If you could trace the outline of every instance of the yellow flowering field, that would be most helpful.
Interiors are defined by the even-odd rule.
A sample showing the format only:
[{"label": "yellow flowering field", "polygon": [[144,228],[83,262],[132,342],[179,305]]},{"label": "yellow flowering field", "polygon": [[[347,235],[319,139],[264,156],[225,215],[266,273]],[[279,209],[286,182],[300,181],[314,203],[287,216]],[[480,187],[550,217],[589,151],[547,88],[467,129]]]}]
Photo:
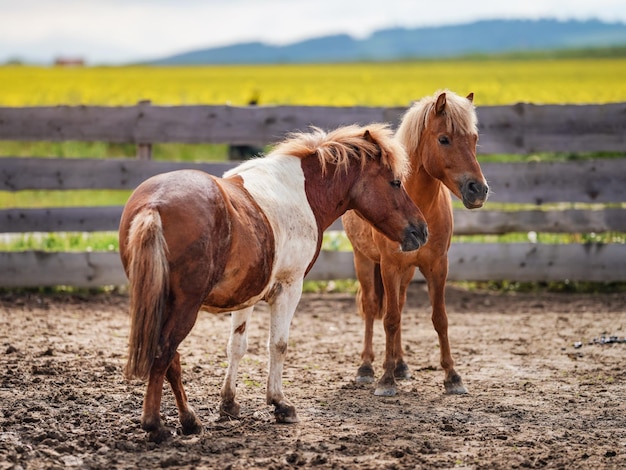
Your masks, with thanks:
[{"label": "yellow flowering field", "polygon": [[353,64],[167,67],[134,66],[130,67],[97,67],[75,68],[17,66],[0,66],[0,106],[38,106],[62,104],[71,105],[133,105],[142,100],[150,100],[157,105],[221,104],[245,105],[252,99],[258,99],[259,104],[365,106],[403,106],[438,89],[447,88],[460,93],[475,92],[477,105],[509,104],[524,101],[538,103],[602,103],[626,101],[626,58],[600,59],[459,60]]}]

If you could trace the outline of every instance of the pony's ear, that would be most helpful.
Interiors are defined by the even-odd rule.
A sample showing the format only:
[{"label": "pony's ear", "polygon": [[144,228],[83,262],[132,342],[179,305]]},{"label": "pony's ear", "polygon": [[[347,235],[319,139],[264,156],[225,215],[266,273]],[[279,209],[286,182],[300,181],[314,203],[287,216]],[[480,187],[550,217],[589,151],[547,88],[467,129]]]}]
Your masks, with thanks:
[{"label": "pony's ear", "polygon": [[474,97],[474,93],[472,92],[468,94],[466,98],[471,102],[473,102]]},{"label": "pony's ear", "polygon": [[435,110],[436,114],[441,114],[444,112],[446,104],[446,93],[444,92],[438,96],[435,106]]},{"label": "pony's ear", "polygon": [[366,129],[364,133],[363,138],[367,141],[372,143],[376,143],[369,130],[370,129]]}]

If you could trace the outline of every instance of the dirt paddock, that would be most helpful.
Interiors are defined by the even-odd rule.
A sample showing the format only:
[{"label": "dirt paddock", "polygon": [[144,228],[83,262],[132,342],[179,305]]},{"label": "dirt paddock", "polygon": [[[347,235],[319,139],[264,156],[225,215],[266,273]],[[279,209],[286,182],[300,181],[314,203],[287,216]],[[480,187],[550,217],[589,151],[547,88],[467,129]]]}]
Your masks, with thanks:
[{"label": "dirt paddock", "polygon": [[[447,295],[453,353],[470,394],[462,396],[445,396],[436,335],[430,322],[425,288],[414,284],[403,320],[406,357],[414,378],[401,383],[399,395],[389,398],[374,397],[372,385],[356,385],[353,379],[359,362],[362,328],[351,294],[304,295],[293,323],[284,377],[284,391],[297,407],[301,423],[277,426],[264,399],[268,308],[262,303],[250,326],[249,351],[240,368],[238,390],[242,418],[226,422],[215,419],[221,382],[225,371],[228,316],[201,314],[194,330],[181,346],[187,394],[204,425],[204,433],[196,436],[176,435],[159,445],[147,441],[139,425],[144,384],[125,382],[122,377],[127,333],[127,296],[115,295],[82,296],[0,295],[0,469],[87,468],[364,468],[626,468],[626,344],[616,341],[600,344],[601,336],[626,336],[626,295],[512,294],[467,291],[451,286]],[[179,427],[171,390],[165,388],[162,408],[163,420],[173,428]],[[376,324],[377,371],[379,375],[383,349],[382,324]]]}]

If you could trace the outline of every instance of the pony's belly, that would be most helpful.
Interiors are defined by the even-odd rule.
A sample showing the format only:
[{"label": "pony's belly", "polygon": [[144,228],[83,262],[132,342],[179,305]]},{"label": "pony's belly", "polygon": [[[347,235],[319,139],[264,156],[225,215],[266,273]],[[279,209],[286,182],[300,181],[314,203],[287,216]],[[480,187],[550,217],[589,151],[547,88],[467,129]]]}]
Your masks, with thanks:
[{"label": "pony's belly", "polygon": [[221,280],[213,286],[203,301],[204,308],[212,312],[220,312],[238,310],[253,305],[264,297],[271,279],[270,270],[271,263],[254,263],[250,265],[246,265],[244,261],[237,263],[237,257],[231,257],[232,261],[229,262]]},{"label": "pony's belly", "polygon": [[263,299],[264,295],[259,295],[248,299],[247,301],[239,303],[222,303],[220,304],[216,303],[215,299],[207,298],[203,303],[200,309],[207,312],[212,313],[226,313],[243,309],[254,305]]}]

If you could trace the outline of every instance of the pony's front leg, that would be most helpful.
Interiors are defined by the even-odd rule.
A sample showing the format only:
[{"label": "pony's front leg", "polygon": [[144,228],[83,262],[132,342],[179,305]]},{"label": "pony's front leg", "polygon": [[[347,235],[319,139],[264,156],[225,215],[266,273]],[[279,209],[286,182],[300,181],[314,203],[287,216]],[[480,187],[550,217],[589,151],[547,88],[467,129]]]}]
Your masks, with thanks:
[{"label": "pony's front leg", "polygon": [[446,393],[451,394],[464,394],[468,392],[464,385],[461,377],[454,368],[455,363],[452,355],[448,335],[448,322],[445,301],[445,286],[447,275],[448,267],[447,257],[442,257],[432,266],[430,272],[424,274],[428,284],[428,290],[432,308],[432,323],[438,335],[440,350],[440,363],[445,372],[444,385]]},{"label": "pony's front leg", "polygon": [[298,281],[291,284],[283,284],[277,295],[270,300],[271,314],[268,348],[269,352],[269,371],[267,385],[267,403],[275,407],[274,413],[277,423],[298,423],[298,419],[295,408],[285,397],[282,390],[282,375],[285,357],[288,344],[290,324],[302,292],[302,278]]},{"label": "pony's front leg", "polygon": [[368,258],[356,248],[354,248],[354,262],[356,274],[360,285],[356,300],[359,312],[364,322],[364,329],[363,348],[361,354],[361,363],[357,371],[356,380],[357,383],[370,383],[374,382],[374,372],[373,363],[375,356],[373,346],[374,322],[376,318],[382,318],[382,297],[384,296],[380,284],[380,272],[378,264]]},{"label": "pony's front leg", "polygon": [[250,307],[242,310],[232,312],[231,317],[231,330],[227,350],[229,361],[226,374],[221,391],[220,417],[225,418],[238,418],[240,411],[240,405],[235,401],[236,389],[236,383],[238,367],[240,361],[247,351],[247,333],[249,320],[254,307]]},{"label": "pony's front leg", "polygon": [[398,269],[392,265],[387,265],[381,264],[381,273],[385,294],[385,308],[383,322],[385,333],[385,357],[383,365],[384,370],[383,374],[377,383],[374,394],[378,396],[394,396],[397,392],[397,384],[395,378],[396,361],[401,355],[397,348],[398,343],[397,336],[400,335],[401,321],[401,306],[400,297],[401,275]]},{"label": "pony's front leg", "polygon": [[[402,344],[402,328],[401,326],[395,337],[396,341],[395,351],[396,353],[396,363],[394,373],[395,378],[399,380],[407,380],[411,378],[411,374],[407,364],[404,360],[404,354]],[[414,276],[415,270],[415,266],[408,266],[401,275],[400,287],[398,295],[398,308],[401,314],[406,303],[407,291],[409,285]]]}]

